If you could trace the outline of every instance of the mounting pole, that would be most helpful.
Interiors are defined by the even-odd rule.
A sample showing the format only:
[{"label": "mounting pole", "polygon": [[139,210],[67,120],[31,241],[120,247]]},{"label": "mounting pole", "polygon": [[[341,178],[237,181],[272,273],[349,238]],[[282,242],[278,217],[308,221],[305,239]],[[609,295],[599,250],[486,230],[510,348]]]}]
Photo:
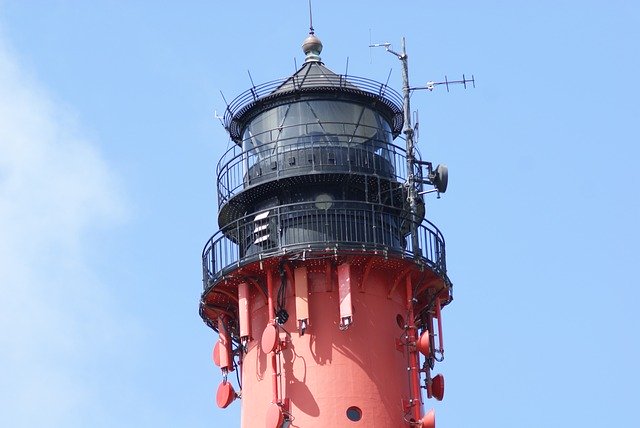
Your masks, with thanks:
[{"label": "mounting pole", "polygon": [[418,215],[417,212],[417,195],[415,171],[414,165],[415,165],[414,131],[411,122],[410,93],[412,89],[409,84],[408,67],[408,57],[406,51],[405,37],[402,37],[402,53],[395,52],[391,48],[391,44],[387,42],[379,44],[370,44],[370,47],[384,47],[386,51],[397,57],[402,62],[403,96],[403,104],[404,124],[403,131],[406,140],[407,176],[408,195],[407,199],[410,205],[410,214],[411,218],[410,227],[412,250],[416,260],[420,258],[421,251],[419,247],[419,242],[417,232]]},{"label": "mounting pole", "polygon": [[417,201],[414,170],[415,159],[414,150],[414,131],[411,122],[410,95],[410,89],[408,71],[408,57],[406,53],[406,46],[405,39],[403,36],[402,41],[402,53],[400,54],[394,52],[387,48],[390,52],[394,54],[402,61],[403,95],[404,125],[403,131],[406,141],[408,184],[408,200],[410,205],[411,219],[410,230],[411,234],[412,250],[414,254],[414,258],[418,259],[421,252],[419,246],[417,231],[417,224],[418,220],[417,209]]}]

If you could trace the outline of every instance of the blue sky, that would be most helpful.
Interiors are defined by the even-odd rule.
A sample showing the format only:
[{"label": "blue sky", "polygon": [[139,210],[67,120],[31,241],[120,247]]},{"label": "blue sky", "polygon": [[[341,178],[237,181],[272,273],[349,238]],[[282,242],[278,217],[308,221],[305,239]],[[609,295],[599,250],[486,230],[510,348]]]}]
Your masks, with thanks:
[{"label": "blue sky", "polygon": [[[0,426],[13,427],[206,427],[239,425],[239,402],[222,412],[214,404],[219,375],[209,358],[215,337],[198,318],[197,306],[201,285],[200,254],[203,244],[216,229],[215,164],[230,142],[213,113],[224,109],[220,89],[229,100],[250,86],[248,69],[257,83],[290,75],[303,60],[300,47],[308,28],[306,0],[224,3],[187,1],[170,5],[141,1],[0,1],[0,302]],[[396,1],[338,2],[314,1],[314,26],[325,47],[322,57],[328,67],[342,74],[349,56],[349,74],[385,81],[391,68],[391,85],[400,90],[400,63],[382,50],[368,50],[369,41],[398,43],[406,36],[412,84],[474,73],[478,88],[414,93],[411,104],[421,117],[419,146],[424,158],[450,166],[449,191],[440,200],[428,200],[428,216],[444,233],[456,300],[444,311],[446,359],[440,367],[447,380],[445,401],[435,404],[439,427],[635,427],[635,408],[640,399],[639,296],[635,269],[639,264],[640,174],[636,166],[639,150],[640,7],[633,1],[446,2]]]}]

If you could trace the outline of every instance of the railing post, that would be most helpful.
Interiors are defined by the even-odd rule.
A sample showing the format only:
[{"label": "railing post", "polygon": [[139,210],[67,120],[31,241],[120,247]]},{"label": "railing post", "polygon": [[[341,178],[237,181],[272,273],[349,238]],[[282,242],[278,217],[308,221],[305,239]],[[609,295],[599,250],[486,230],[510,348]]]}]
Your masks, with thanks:
[{"label": "railing post", "polygon": [[283,222],[281,217],[281,213],[280,211],[281,207],[277,207],[276,210],[275,216],[277,239],[277,243],[278,249],[280,252],[283,248],[282,234],[284,233]]}]

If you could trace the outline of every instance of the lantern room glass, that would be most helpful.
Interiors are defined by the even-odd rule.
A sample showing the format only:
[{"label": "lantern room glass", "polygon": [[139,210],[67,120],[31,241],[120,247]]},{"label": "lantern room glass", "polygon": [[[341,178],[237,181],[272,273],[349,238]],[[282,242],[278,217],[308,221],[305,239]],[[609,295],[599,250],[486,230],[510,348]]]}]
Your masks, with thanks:
[{"label": "lantern room glass", "polygon": [[356,144],[368,147],[374,152],[387,147],[393,139],[389,123],[384,117],[374,110],[362,104],[332,100],[304,100],[275,107],[259,114],[248,123],[243,132],[243,151],[257,162],[279,150],[287,151],[287,146],[294,147],[309,146],[351,146]]}]

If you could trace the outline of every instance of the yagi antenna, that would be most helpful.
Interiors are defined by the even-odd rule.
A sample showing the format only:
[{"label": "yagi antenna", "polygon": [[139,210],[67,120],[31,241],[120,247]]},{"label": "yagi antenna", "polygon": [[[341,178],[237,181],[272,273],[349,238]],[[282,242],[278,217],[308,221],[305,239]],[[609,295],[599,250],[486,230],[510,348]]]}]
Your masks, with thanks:
[{"label": "yagi antenna", "polygon": [[370,45],[369,43],[370,59],[370,63],[371,65],[373,61],[372,50],[371,51],[372,44],[372,38],[371,34],[372,34],[371,28],[369,28],[369,39]]},{"label": "yagi antenna", "polygon": [[[468,80],[463,73],[462,80],[449,81],[446,75],[445,80],[441,82],[427,81],[426,86],[410,87],[408,73],[408,57],[406,51],[405,39],[403,37],[401,53],[394,51],[390,43],[370,43],[369,48],[381,47],[398,58],[402,64],[404,127],[403,131],[405,135],[407,159],[407,171],[414,171],[416,164],[421,172],[417,177],[410,173],[407,179],[407,185],[409,190],[408,199],[412,215],[417,217],[417,197],[437,191],[438,196],[446,191],[448,183],[448,168],[444,165],[438,165],[435,169],[431,163],[414,158],[419,130],[419,120],[417,110],[414,115],[415,127],[411,123],[412,118],[410,106],[411,91],[425,89],[433,91],[436,86],[444,85],[449,93],[449,86],[455,84],[462,84],[466,90],[468,82],[475,88],[475,79],[473,75]],[[416,228],[411,226],[411,240],[413,248],[419,248],[419,241]],[[422,190],[422,184],[429,184],[434,187],[430,190]],[[422,174],[422,169],[426,167],[427,171],[426,176]]]},{"label": "yagi antenna", "polygon": [[377,47],[384,47],[386,51],[392,54],[402,60],[406,58],[405,54],[403,54],[393,51],[392,46],[390,43],[386,42],[384,43],[380,43],[370,44],[369,46],[370,48]]},{"label": "yagi antenna", "polygon": [[467,79],[463,73],[462,80],[454,80],[452,81],[448,80],[445,74],[445,80],[440,82],[428,81],[425,86],[419,87],[413,87],[409,90],[420,90],[425,89],[430,91],[434,90],[436,86],[444,85],[449,93],[449,85],[456,84],[462,84],[466,90],[467,86],[467,83],[471,83],[474,89],[475,87],[475,79],[472,74],[471,79]]}]

